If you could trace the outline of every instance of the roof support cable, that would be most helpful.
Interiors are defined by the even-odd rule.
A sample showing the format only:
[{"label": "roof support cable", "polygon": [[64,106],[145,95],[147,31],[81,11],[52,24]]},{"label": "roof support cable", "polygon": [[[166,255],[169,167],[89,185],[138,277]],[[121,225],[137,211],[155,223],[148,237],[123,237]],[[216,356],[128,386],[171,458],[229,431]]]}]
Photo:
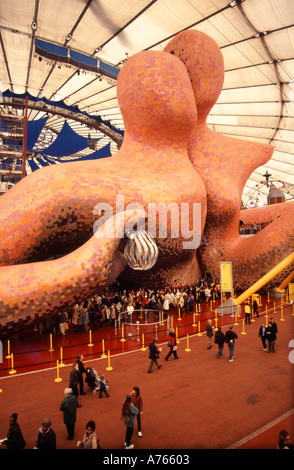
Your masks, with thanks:
[{"label": "roof support cable", "polygon": [[260,33],[254,26],[248,18],[240,2],[237,7],[241,15],[247,23],[256,33],[255,38],[260,39],[261,42],[269,58],[269,63],[273,65],[275,73],[277,78],[276,83],[278,83],[280,96],[280,111],[277,124],[273,132],[273,134],[269,141],[269,145],[274,140],[280,128],[280,124],[282,120],[283,114],[284,103],[283,96],[283,91],[282,86],[283,88],[282,80],[277,66],[278,60],[273,57],[265,41],[265,36],[270,33],[266,31]]},{"label": "roof support cable", "polygon": [[3,40],[2,35],[0,30],[0,43],[3,54],[6,70],[9,80],[10,88],[12,92],[14,91],[11,74],[10,71],[8,62],[7,57]]},{"label": "roof support cable", "polygon": [[88,0],[81,13],[73,26],[71,30],[67,35],[64,43],[63,46],[66,46],[67,44],[72,38],[74,32],[80,23],[85,14],[91,5],[91,3],[94,1],[92,0]]}]

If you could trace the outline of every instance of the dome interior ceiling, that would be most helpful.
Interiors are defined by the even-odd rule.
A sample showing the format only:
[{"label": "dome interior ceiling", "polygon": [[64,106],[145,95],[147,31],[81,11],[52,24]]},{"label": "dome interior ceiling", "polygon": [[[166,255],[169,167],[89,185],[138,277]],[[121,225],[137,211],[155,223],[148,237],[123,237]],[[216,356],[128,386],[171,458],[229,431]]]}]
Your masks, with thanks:
[{"label": "dome interior ceiling", "polygon": [[[100,73],[90,72],[74,66],[38,56],[35,50],[35,39],[55,44],[99,60],[119,69],[130,56],[142,50],[162,50],[171,38],[183,29],[196,29],[209,35],[217,42],[222,51],[225,65],[225,77],[223,89],[208,118],[208,125],[217,132],[231,137],[274,145],[273,157],[267,164],[256,169],[250,176],[244,187],[243,201],[246,206],[253,199],[265,202],[269,189],[264,183],[266,170],[271,176],[271,180],[281,180],[288,189],[285,201],[294,200],[294,3],[290,0],[238,0],[230,2],[225,0],[109,0],[25,0],[0,0],[0,80],[1,92],[9,89],[16,94],[28,92],[35,97],[45,97],[51,100],[63,100],[69,106],[77,105],[79,109],[108,121],[118,129],[123,130],[124,126],[117,100],[116,80]],[[77,121],[68,119],[68,123],[75,132],[86,138],[91,131],[91,137],[98,140],[98,149],[111,142],[112,155],[117,151],[117,145],[98,130],[91,129]],[[49,115],[46,126],[50,135],[48,142],[61,131],[65,117]],[[29,120],[40,119],[46,115],[43,111],[29,110]],[[42,140],[47,141],[42,132]]]}]

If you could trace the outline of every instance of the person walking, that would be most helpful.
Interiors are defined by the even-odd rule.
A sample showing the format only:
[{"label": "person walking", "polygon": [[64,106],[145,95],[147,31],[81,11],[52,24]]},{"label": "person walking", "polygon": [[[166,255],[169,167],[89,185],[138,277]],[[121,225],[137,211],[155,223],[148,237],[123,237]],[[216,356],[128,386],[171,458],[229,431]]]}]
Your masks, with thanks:
[{"label": "person walking", "polygon": [[225,336],[221,329],[221,326],[219,326],[218,329],[215,334],[215,342],[218,346],[217,356],[218,358],[223,355],[222,353],[225,340]]},{"label": "person walking", "polygon": [[[70,373],[69,389],[70,387],[72,390],[72,392],[77,398],[78,401],[79,392],[78,388],[79,380],[79,364],[76,362],[75,362]],[[83,406],[79,404],[77,406],[79,407]]]},{"label": "person walking", "polygon": [[244,310],[245,312],[245,323],[246,325],[248,321],[248,324],[251,324],[251,309],[249,300],[247,300],[245,304]]},{"label": "person walking", "polygon": [[258,306],[257,300],[255,299],[254,298],[253,307],[253,316],[257,315],[255,316],[259,317]]},{"label": "person walking", "polygon": [[179,359],[179,357],[177,355],[176,334],[175,336],[174,332],[174,331],[173,327],[169,332],[168,341],[167,345],[170,349],[170,350],[165,359],[167,362],[169,358],[173,353],[175,359]]},{"label": "person walking", "polygon": [[63,413],[63,420],[65,425],[67,429],[68,435],[67,439],[73,440],[76,420],[76,409],[78,405],[78,401],[77,396],[73,394],[71,388],[65,388],[64,393],[66,395],[61,404],[60,409]]},{"label": "person walking", "polygon": [[162,366],[163,365],[159,365],[157,360],[161,351],[161,348],[158,349],[156,343],[156,339],[153,339],[152,343],[149,344],[149,355],[150,363],[148,371],[148,373],[151,373],[152,371],[153,364],[155,363],[159,370]]},{"label": "person walking", "polygon": [[110,397],[107,390],[107,381],[105,379],[104,375],[102,374],[99,378],[100,387],[99,398],[102,398],[102,393],[103,393],[107,396],[105,397]]},{"label": "person walking", "polygon": [[7,446],[7,449],[23,449],[26,445],[26,443],[24,439],[19,425],[17,421],[18,416],[17,413],[13,413],[10,417],[9,422],[9,427],[6,438],[0,440],[1,443]]},{"label": "person walking", "polygon": [[56,435],[54,431],[51,427],[51,420],[48,418],[44,418],[41,423],[41,427],[40,427],[36,444],[35,449],[56,449]]},{"label": "person walking", "polygon": [[274,317],[273,319],[271,316],[270,321],[272,324],[273,330],[275,333],[276,335],[278,332],[278,330],[276,322],[274,321]]},{"label": "person walking", "polygon": [[234,360],[234,356],[235,340],[239,338],[238,337],[237,335],[233,330],[233,326],[230,326],[225,335],[225,341],[228,345],[229,349],[229,362],[231,362]]},{"label": "person walking", "polygon": [[265,324],[264,321],[259,329],[259,338],[260,336],[262,343],[264,352],[265,351],[267,351],[267,347],[266,343],[267,335],[266,336],[267,329]]},{"label": "person walking", "polygon": [[268,353],[272,353],[271,352],[275,353],[275,346],[276,334],[276,330],[272,323],[273,322],[269,322],[266,331],[266,336],[268,341],[269,347]]},{"label": "person walking", "polygon": [[132,403],[130,394],[127,394],[126,397],[125,401],[123,402],[122,413],[121,419],[122,419],[124,424],[126,428],[125,445],[125,449],[131,449],[135,447],[132,443],[131,445],[131,439],[133,434],[133,430],[135,422],[135,416],[138,415],[139,411],[137,407]]},{"label": "person walking", "polygon": [[206,332],[208,339],[207,349],[209,349],[213,346],[211,346],[211,342],[213,335],[212,320],[210,319],[208,319],[208,321],[206,325]]},{"label": "person walking", "polygon": [[80,395],[85,395],[84,388],[84,384],[83,373],[86,373],[86,371],[83,360],[84,358],[83,354],[79,354],[76,362],[78,365],[78,375],[79,391]]},{"label": "person walking", "polygon": [[100,438],[98,438],[95,432],[95,430],[96,426],[94,421],[90,420],[86,425],[86,430],[82,441],[78,441],[76,446],[82,449],[99,449],[101,448],[99,444]]},{"label": "person walking", "polygon": [[140,394],[140,390],[138,386],[134,386],[130,394],[132,403],[134,404],[139,411],[139,413],[137,415],[138,437],[142,437],[142,429],[141,416],[143,412],[143,403],[142,398]]}]

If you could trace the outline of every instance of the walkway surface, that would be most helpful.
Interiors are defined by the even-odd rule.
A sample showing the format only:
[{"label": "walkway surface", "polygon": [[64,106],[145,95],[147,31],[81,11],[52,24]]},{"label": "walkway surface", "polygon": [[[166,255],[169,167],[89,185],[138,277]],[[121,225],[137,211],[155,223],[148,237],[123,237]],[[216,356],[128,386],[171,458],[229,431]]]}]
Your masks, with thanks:
[{"label": "walkway surface", "polygon": [[[275,353],[269,354],[263,350],[258,331],[265,317],[256,318],[254,323],[244,326],[241,318],[233,327],[238,336],[236,344],[234,361],[229,363],[227,344],[222,358],[216,358],[217,346],[207,349],[207,338],[205,334],[198,336],[198,327],[192,327],[192,316],[186,316],[179,322],[174,316],[174,327],[181,324],[178,347],[179,361],[170,358],[167,363],[164,359],[167,352],[166,338],[162,338],[161,369],[154,368],[152,374],[147,374],[149,362],[148,351],[141,351],[142,344],[132,337],[121,343],[121,330],[119,330],[109,358],[101,358],[101,342],[88,347],[88,334],[68,333],[66,337],[53,336],[54,352],[49,353],[53,362],[47,364],[44,359],[48,354],[48,336],[34,332],[18,341],[11,341],[11,350],[15,351],[15,374],[8,374],[12,359],[5,359],[6,347],[4,343],[4,359],[0,379],[0,438],[5,438],[9,417],[14,412],[18,413],[18,419],[29,450],[34,447],[41,421],[45,417],[49,417],[57,436],[57,448],[62,449],[76,449],[76,441],[82,438],[87,421],[93,419],[96,423],[102,449],[124,449],[125,427],[120,419],[122,402],[134,385],[139,385],[144,404],[142,419],[143,437],[138,438],[135,426],[132,442],[137,449],[276,449],[278,432],[285,427],[294,438],[294,383],[293,378],[294,364],[290,362],[290,342],[294,337],[293,304],[269,314],[277,322],[278,330]],[[111,397],[100,399],[85,386],[86,395],[79,397],[82,407],[78,409],[74,441],[69,441],[59,407],[64,397],[63,392],[68,385],[70,369],[78,351],[85,354],[85,364],[95,368],[99,374],[104,373],[109,384]],[[65,366],[59,369],[60,382],[56,382],[57,372],[54,361],[60,358],[60,344],[66,345],[74,342],[82,345],[73,350],[64,350]],[[30,351],[36,350],[38,345],[44,352],[33,353],[35,362],[44,362],[43,371],[37,371],[32,367],[20,367],[30,361]],[[109,327],[93,333],[94,342],[100,336],[114,335],[114,328]],[[234,323],[234,318],[227,316],[218,318],[219,324]],[[202,313],[201,320],[205,323],[211,312]],[[17,354],[17,350],[27,350],[26,356]],[[224,334],[228,328],[227,324],[223,328]],[[109,365],[113,370],[106,370]]]}]

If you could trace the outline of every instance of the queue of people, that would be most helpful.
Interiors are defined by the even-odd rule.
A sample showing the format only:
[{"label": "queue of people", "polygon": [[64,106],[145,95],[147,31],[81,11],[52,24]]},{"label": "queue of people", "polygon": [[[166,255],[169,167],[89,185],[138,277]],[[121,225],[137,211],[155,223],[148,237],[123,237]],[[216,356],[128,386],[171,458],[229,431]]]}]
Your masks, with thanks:
[{"label": "queue of people", "polygon": [[137,290],[121,290],[116,285],[84,301],[49,318],[44,322],[39,325],[40,334],[42,334],[44,329],[53,334],[59,334],[64,336],[68,331],[83,332],[94,331],[107,325],[115,326],[115,320],[126,321],[135,309],[156,310],[163,311],[167,313],[173,308],[180,309],[180,313],[192,314],[196,302],[198,312],[201,312],[201,304],[209,302],[211,299],[216,300],[221,296],[219,282],[209,282],[203,279],[194,284],[187,286],[168,287],[164,289],[147,289],[141,288]]}]

